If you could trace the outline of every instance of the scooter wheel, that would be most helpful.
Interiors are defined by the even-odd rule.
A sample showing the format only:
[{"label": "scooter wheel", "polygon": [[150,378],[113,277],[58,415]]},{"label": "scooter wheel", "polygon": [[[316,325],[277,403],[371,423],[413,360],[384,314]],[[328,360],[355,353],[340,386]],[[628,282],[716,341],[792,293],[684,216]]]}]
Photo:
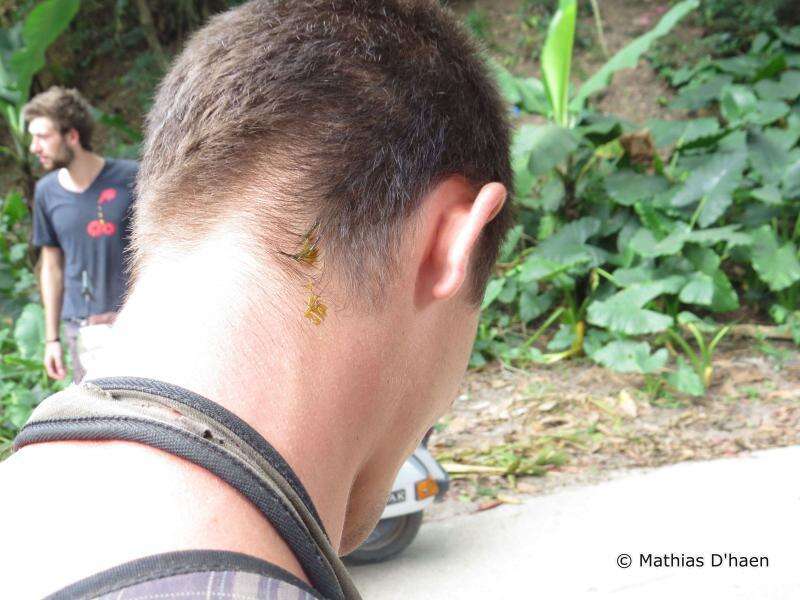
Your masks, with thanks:
[{"label": "scooter wheel", "polygon": [[373,531],[364,543],[344,558],[350,564],[366,564],[382,562],[395,557],[408,547],[416,536],[423,519],[423,511],[380,520]]}]

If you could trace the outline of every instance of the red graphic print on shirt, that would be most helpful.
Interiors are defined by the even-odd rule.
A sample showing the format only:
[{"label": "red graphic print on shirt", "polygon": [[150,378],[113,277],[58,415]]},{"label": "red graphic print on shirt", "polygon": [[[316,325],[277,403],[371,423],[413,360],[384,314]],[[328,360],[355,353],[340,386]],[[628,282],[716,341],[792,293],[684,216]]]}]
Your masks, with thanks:
[{"label": "red graphic print on shirt", "polygon": [[87,232],[90,237],[97,238],[104,236],[111,236],[115,234],[117,229],[116,225],[109,221],[105,221],[102,205],[112,201],[117,197],[117,190],[113,188],[105,188],[100,193],[97,201],[98,219],[90,221],[87,226]]},{"label": "red graphic print on shirt", "polygon": [[87,231],[88,235],[94,238],[105,236],[111,236],[115,234],[116,230],[116,226],[114,223],[101,220],[92,220],[87,226]]},{"label": "red graphic print on shirt", "polygon": [[115,199],[117,195],[117,190],[113,188],[107,188],[102,190],[99,196],[98,200],[98,204],[104,204],[111,201]]}]

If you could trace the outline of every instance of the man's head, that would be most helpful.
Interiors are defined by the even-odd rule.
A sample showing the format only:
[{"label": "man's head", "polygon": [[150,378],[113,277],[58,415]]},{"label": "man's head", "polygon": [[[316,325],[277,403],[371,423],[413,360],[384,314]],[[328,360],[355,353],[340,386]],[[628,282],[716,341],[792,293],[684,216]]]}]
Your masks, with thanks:
[{"label": "man's head", "polygon": [[[235,292],[258,317],[249,319],[243,336],[283,337],[280,347],[268,350],[272,382],[287,364],[298,387],[319,381],[313,396],[349,388],[348,404],[325,416],[338,441],[360,460],[349,505],[342,549],[350,548],[368,533],[402,460],[454,398],[471,350],[483,291],[512,216],[505,195],[511,181],[505,108],[472,41],[436,0],[255,0],[215,18],[192,38],[162,83],[149,116],[135,215],[132,302],[139,288],[162,290],[190,271],[205,277],[216,270],[244,273]],[[326,398],[308,397],[308,424],[326,409]],[[165,264],[186,264],[173,275]]]},{"label": "man's head", "polygon": [[74,159],[76,152],[83,150],[91,150],[91,141],[93,125],[89,104],[76,90],[54,86],[30,100],[23,109],[23,118],[28,124],[28,128],[32,137],[30,151],[38,157],[43,168],[47,171],[69,166]]}]

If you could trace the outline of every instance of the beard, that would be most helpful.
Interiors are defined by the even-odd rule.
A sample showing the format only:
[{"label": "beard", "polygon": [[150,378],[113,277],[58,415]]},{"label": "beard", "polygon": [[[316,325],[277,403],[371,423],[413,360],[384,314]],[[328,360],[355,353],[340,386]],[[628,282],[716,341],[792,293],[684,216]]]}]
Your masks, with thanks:
[{"label": "beard", "polygon": [[62,142],[62,143],[54,155],[54,156],[47,158],[49,165],[45,162],[43,162],[43,166],[47,171],[51,171],[63,168],[68,168],[74,160],[75,154],[73,150],[66,144]]}]

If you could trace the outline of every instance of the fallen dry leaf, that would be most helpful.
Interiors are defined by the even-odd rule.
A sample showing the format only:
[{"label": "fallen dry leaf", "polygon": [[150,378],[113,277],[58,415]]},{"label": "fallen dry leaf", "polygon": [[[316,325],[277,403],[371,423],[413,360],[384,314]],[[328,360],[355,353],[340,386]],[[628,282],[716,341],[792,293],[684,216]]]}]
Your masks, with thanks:
[{"label": "fallen dry leaf", "polygon": [[498,507],[504,503],[500,500],[496,499],[480,503],[477,508],[477,511],[483,511],[492,509]]},{"label": "fallen dry leaf", "polygon": [[496,498],[501,502],[507,504],[512,504],[517,505],[522,504],[522,501],[518,498],[504,494],[498,494]]},{"label": "fallen dry leaf", "polygon": [[638,414],[638,409],[636,403],[628,392],[624,389],[619,393],[616,405],[619,412],[622,414],[631,418],[636,418]]}]

